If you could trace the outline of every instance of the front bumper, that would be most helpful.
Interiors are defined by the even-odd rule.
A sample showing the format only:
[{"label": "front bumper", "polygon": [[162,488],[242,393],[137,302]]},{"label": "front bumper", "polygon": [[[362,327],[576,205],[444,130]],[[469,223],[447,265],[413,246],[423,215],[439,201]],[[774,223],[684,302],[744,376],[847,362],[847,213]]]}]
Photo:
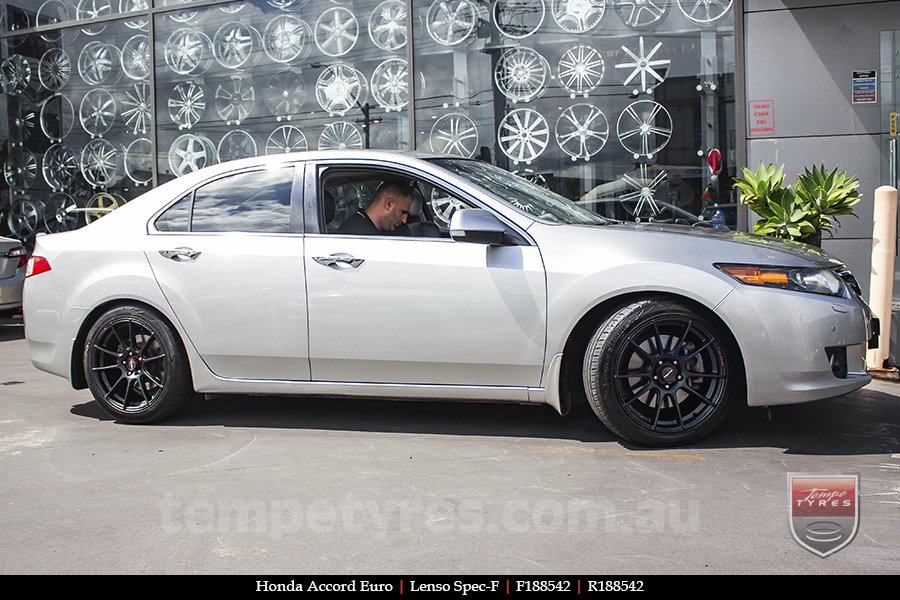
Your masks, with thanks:
[{"label": "front bumper", "polygon": [[[871,312],[857,297],[844,298],[747,286],[740,285],[717,307],[717,312],[731,329],[741,349],[747,376],[747,399],[750,406],[768,406],[799,403],[842,395],[861,388],[872,380],[866,372],[865,353],[872,333]],[[844,362],[835,368],[835,356]]]}]

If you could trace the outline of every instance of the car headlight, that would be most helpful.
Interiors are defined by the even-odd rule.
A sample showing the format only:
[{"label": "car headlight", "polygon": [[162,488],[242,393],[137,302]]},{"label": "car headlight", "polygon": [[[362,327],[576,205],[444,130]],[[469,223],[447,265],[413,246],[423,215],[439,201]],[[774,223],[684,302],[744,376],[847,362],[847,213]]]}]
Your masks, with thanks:
[{"label": "car headlight", "polygon": [[716,268],[744,284],[835,296],[842,296],[844,292],[844,283],[831,269],[811,267],[812,268],[777,267],[753,265],[713,264]]}]

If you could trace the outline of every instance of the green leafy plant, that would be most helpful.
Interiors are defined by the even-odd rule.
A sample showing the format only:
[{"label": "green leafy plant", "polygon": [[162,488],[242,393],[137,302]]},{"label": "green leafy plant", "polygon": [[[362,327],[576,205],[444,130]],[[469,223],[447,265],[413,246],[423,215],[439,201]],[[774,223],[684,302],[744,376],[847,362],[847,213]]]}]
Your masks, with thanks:
[{"label": "green leafy plant", "polygon": [[829,172],[822,166],[803,169],[804,173],[798,176],[797,180],[793,187],[795,194],[799,200],[807,205],[813,226],[818,230],[833,231],[840,224],[832,217],[839,215],[851,215],[857,218],[852,207],[862,199],[858,191],[859,183],[858,179],[854,177],[848,177],[845,171],[838,171],[837,167]]},{"label": "green leafy plant", "polygon": [[853,208],[861,199],[858,189],[859,181],[836,168],[828,172],[823,165],[805,169],[792,186],[784,186],[784,166],[765,165],[761,163],[756,171],[744,168],[742,177],[735,179],[735,187],[740,190],[742,201],[761,218],[753,227],[755,233],[783,239],[803,241],[813,241],[821,236],[822,231],[833,232],[839,223],[834,217],[840,215],[855,215]]}]

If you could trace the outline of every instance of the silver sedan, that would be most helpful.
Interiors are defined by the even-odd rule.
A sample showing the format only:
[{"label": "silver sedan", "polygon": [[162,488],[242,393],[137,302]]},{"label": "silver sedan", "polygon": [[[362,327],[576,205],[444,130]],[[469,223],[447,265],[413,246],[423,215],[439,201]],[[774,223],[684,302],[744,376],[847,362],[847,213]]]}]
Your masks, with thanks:
[{"label": "silver sedan", "polygon": [[[714,430],[734,402],[765,406],[803,402],[845,394],[868,384],[863,356],[872,332],[871,318],[856,281],[841,262],[812,247],[708,229],[609,221],[551,192],[483,162],[449,157],[361,151],[303,153],[233,162],[204,169],[157,187],[81,230],[38,237],[25,284],[25,324],[32,362],[39,368],[68,379],[75,388],[88,388],[104,409],[122,422],[147,423],[171,417],[192,397],[203,394],[293,395],[323,402],[331,395],[548,404],[563,415],[575,401],[586,401],[606,427],[627,440],[646,445],[678,445],[696,440]],[[364,219],[381,182],[403,181],[397,229],[375,233],[339,233],[345,219]]]}]

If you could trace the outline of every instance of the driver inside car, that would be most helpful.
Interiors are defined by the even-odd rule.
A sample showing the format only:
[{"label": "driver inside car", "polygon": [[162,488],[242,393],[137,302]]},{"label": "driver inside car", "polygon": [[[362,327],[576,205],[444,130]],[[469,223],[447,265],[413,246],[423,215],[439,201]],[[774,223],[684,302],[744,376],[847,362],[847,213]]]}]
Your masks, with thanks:
[{"label": "driver inside car", "polygon": [[409,229],[406,224],[412,204],[412,191],[408,182],[400,179],[387,179],[381,183],[368,207],[359,210],[344,221],[336,232],[340,234],[369,235],[410,235]]}]

